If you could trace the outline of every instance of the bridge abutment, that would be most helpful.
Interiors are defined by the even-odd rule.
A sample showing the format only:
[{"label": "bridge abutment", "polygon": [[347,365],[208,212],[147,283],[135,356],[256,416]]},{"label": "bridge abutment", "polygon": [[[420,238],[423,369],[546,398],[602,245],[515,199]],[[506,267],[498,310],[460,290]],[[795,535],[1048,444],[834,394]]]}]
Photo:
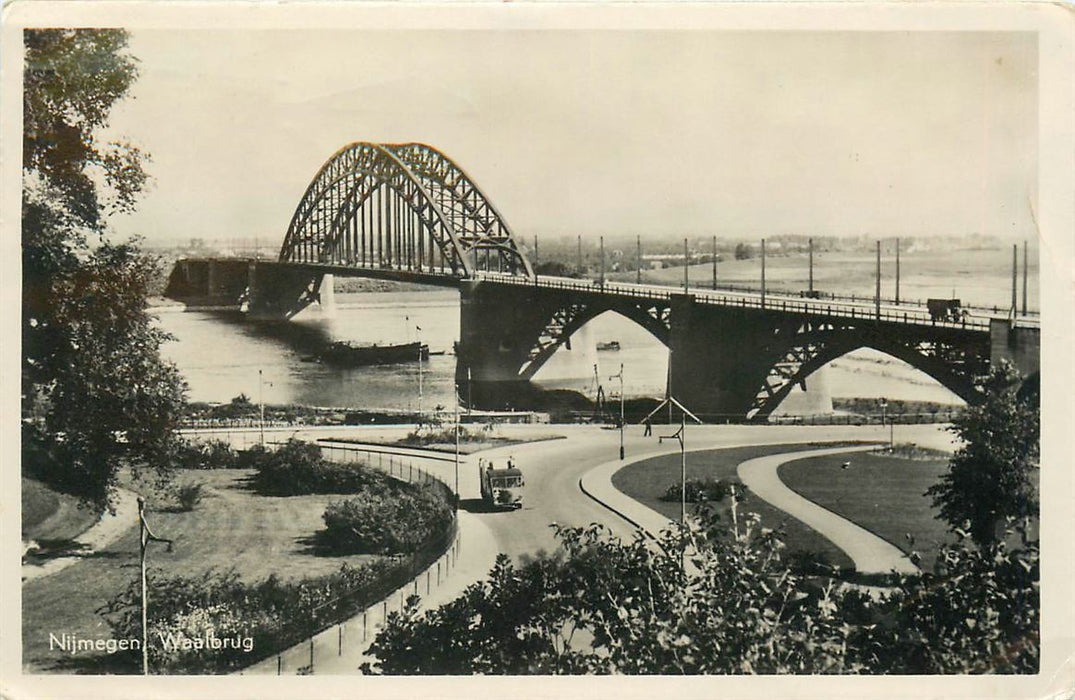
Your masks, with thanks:
[{"label": "bridge abutment", "polygon": [[1036,327],[1022,327],[1012,324],[1008,319],[991,319],[989,332],[990,342],[990,362],[995,363],[1001,360],[1008,360],[1025,377],[1031,377],[1040,370],[1040,329]]},{"label": "bridge abutment", "polygon": [[491,285],[475,280],[465,280],[460,283],[460,339],[457,351],[456,381],[463,399],[483,408],[515,408],[528,406],[535,391],[528,380],[520,377],[520,368],[526,364],[534,340],[542,332],[551,313],[548,294],[543,295],[528,287],[515,285]]},{"label": "bridge abutment", "polygon": [[685,407],[707,422],[744,419],[771,366],[771,359],[764,350],[773,336],[774,328],[758,316],[765,312],[743,309],[730,309],[697,304],[692,295],[678,294],[671,297],[671,316],[669,384],[670,394]]},{"label": "bridge abutment", "polygon": [[247,312],[251,318],[262,320],[282,320],[289,319],[311,303],[318,300],[325,275],[272,262],[249,261],[248,273]]}]

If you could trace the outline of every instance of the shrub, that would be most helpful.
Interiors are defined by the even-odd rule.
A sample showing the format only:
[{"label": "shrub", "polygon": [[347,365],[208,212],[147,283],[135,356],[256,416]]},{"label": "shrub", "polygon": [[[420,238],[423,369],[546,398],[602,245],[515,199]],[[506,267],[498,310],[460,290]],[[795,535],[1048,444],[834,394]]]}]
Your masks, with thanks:
[{"label": "shrub", "polygon": [[[409,558],[378,558],[359,566],[343,565],[334,573],[296,581],[282,581],[273,575],[258,583],[242,582],[236,573],[209,571],[199,577],[164,577],[159,570],[150,571],[151,593],[149,612],[149,660],[152,673],[223,673],[245,667],[299,642],[336,623],[357,614],[405,585],[446,551],[455,534],[452,521],[446,529],[437,533]],[[134,576],[128,587],[96,611],[106,619],[115,639],[141,638],[140,580]],[[239,643],[216,649],[164,646],[163,640],[202,639],[234,640]],[[134,672],[140,662],[139,651],[116,653],[119,662]]]},{"label": "shrub", "polygon": [[[399,444],[421,446],[435,444],[453,444],[455,440],[455,426],[444,427],[436,431],[431,423],[429,426],[418,425],[415,430],[408,433],[406,437],[399,441]],[[464,426],[459,426],[459,439],[460,443],[481,442],[489,439],[489,429],[485,426],[477,433]]]},{"label": "shrub", "polygon": [[258,446],[239,454],[238,466],[257,469],[253,482],[258,491],[264,494],[285,496],[324,493],[354,493],[384,477],[363,463],[338,463],[323,459],[317,445],[293,439],[274,451]]},{"label": "shrub", "polygon": [[[748,513],[743,529],[731,534],[715,520],[691,520],[687,528],[665,531],[654,548],[642,535],[624,544],[599,527],[557,529],[565,554],[559,559],[539,558],[516,567],[502,554],[487,579],[468,587],[456,601],[420,613],[415,604],[390,617],[369,650],[379,661],[361,666],[364,672],[395,674],[582,674],[787,674],[1038,673],[1038,544],[1024,535],[1020,546],[1009,548],[1002,543],[991,555],[963,543],[943,549],[934,574],[902,578],[890,595],[875,600],[859,589],[825,580],[806,580],[786,566],[779,534],[759,527],[759,518]],[[684,568],[680,554],[687,538],[691,566]],[[576,632],[590,643],[574,647],[571,641]]]},{"label": "shrub", "polygon": [[[686,501],[691,503],[704,502],[719,502],[732,493],[735,482],[723,479],[717,480],[707,478],[705,479],[688,479],[685,485]],[[667,487],[666,491],[659,497],[663,501],[680,502],[682,495],[682,485],[677,482]]]},{"label": "shrub", "polygon": [[179,509],[183,511],[189,511],[193,510],[203,497],[203,485],[199,483],[188,483],[179,487],[177,491],[177,499],[179,503]]},{"label": "shrub", "polygon": [[367,484],[359,497],[330,503],[323,514],[326,530],[322,538],[329,547],[341,553],[412,553],[434,536],[447,528],[452,518],[452,509],[443,490],[436,486],[417,486],[390,482],[387,477],[382,481]]},{"label": "shrub", "polygon": [[179,469],[229,469],[237,467],[240,459],[240,454],[225,441],[221,440],[191,441],[185,440],[177,440],[171,455],[171,462],[173,467]]}]

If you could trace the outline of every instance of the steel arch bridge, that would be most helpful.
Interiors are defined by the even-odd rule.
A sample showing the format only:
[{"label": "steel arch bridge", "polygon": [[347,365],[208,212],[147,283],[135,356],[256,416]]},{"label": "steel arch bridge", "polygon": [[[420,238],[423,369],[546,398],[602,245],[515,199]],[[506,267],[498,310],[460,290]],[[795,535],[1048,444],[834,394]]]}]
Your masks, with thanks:
[{"label": "steel arch bridge", "polygon": [[373,270],[391,270],[469,279],[480,270],[533,278],[534,270],[519,248],[508,224],[472,179],[457,164],[435,148],[421,143],[386,144],[355,142],[342,147],[321,168],[297,205],[280,252],[279,262]]}]

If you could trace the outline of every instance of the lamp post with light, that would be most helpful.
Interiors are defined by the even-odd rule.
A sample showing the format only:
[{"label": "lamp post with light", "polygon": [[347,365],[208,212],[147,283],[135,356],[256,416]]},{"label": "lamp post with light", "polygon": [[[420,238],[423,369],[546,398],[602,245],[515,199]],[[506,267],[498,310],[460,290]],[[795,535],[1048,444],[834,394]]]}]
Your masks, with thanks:
[{"label": "lamp post with light", "polygon": [[[884,427],[887,421],[887,400],[882,397],[879,402],[882,409],[882,427]],[[890,453],[894,448],[894,423],[888,423],[890,430],[889,449]]]},{"label": "lamp post with light", "polygon": [[146,563],[146,553],[149,542],[154,541],[167,543],[167,551],[171,552],[173,548],[173,540],[156,536],[151,530],[145,517],[145,498],[139,495],[137,499],[140,534],[140,559],[141,593],[140,599],[141,609],[142,647],[142,674],[147,676],[149,672],[148,651],[148,593]]},{"label": "lamp post with light", "polygon": [[624,365],[621,363],[619,374],[610,376],[609,379],[619,379],[620,387],[620,405],[619,428],[619,436],[620,440],[619,451],[619,457],[621,461],[625,459],[624,438],[624,429],[625,425],[624,416]]}]

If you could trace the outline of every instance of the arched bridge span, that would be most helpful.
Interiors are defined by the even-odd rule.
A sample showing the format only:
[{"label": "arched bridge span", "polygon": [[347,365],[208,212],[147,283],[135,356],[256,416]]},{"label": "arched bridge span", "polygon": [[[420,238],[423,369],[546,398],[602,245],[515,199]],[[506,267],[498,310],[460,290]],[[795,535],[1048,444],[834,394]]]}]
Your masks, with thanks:
[{"label": "arched bridge span", "polygon": [[534,269],[519,249],[506,221],[473,181],[457,164],[435,148],[419,143],[389,144],[354,142],[340,149],[323,165],[306,190],[295,211],[280,252],[279,261],[357,269],[383,270],[470,277],[480,270],[532,277]]},{"label": "arched bridge span", "polygon": [[561,345],[586,322],[609,310],[633,320],[670,348],[670,387],[674,396],[694,411],[715,418],[765,419],[796,385],[805,385],[807,377],[830,361],[859,348],[873,348],[901,360],[925,373],[970,403],[978,399],[974,379],[987,371],[992,352],[988,327],[939,324],[902,317],[878,319],[867,309],[816,309],[805,303],[789,306],[779,300],[769,306],[716,296],[690,295],[672,291],[658,293],[615,284],[599,288],[580,283],[550,284],[542,279],[533,285],[491,280],[468,281],[462,285],[462,322],[458,378],[471,381],[471,390],[485,405],[511,405],[514,397],[526,394],[526,384]]},{"label": "arched bridge span", "polygon": [[[535,374],[581,325],[609,310],[637,322],[670,349],[669,390],[696,413],[717,417],[765,419],[796,384],[804,385],[810,374],[833,359],[861,347],[874,348],[909,363],[968,401],[977,400],[973,381],[997,358],[1013,359],[1027,375],[1038,371],[1038,326],[974,316],[958,321],[936,321],[923,309],[775,297],[752,293],[684,291],[672,288],[537,277],[504,218],[474,182],[457,164],[435,148],[419,143],[385,144],[357,141],[338,150],[318,171],[295,209],[277,262],[247,261],[234,272],[214,274],[224,262],[207,261],[203,284],[188,260],[180,284],[209,291],[237,286],[252,312],[286,319],[317,299],[324,274],[380,277],[459,287],[462,307],[457,379],[479,407],[522,406]],[[235,285],[220,278],[241,277]]]}]

